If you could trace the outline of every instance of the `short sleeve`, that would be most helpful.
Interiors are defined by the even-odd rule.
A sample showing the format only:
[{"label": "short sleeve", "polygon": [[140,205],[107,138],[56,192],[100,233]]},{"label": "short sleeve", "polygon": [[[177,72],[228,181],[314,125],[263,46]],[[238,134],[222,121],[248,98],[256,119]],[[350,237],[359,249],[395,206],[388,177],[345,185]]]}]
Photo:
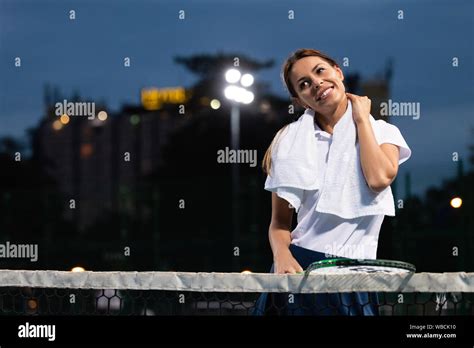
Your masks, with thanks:
[{"label": "short sleeve", "polygon": [[393,144],[399,147],[400,152],[399,157],[399,164],[401,164],[410,158],[411,154],[411,150],[406,142],[399,129],[394,125],[388,123],[382,120],[377,121],[378,128],[376,134],[376,139],[379,145],[386,143]]},{"label": "short sleeve", "polygon": [[277,187],[275,188],[271,188],[273,189],[265,188],[269,191],[274,192],[281,198],[286,200],[293,207],[294,207],[297,213],[299,209],[303,200],[304,191],[305,190],[291,187]]},{"label": "short sleeve", "polygon": [[278,187],[276,192],[278,196],[284,199],[290,203],[292,207],[294,207],[296,212],[298,212],[301,205],[303,199],[304,191],[303,189],[300,189],[288,187],[280,187],[279,189]]}]

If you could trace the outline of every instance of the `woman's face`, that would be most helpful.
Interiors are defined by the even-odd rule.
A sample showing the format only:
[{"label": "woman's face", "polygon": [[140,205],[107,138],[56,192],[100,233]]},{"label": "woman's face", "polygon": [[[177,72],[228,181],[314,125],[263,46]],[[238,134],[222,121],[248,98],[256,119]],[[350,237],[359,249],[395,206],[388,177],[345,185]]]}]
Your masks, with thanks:
[{"label": "woman's face", "polygon": [[340,68],[333,66],[322,58],[315,56],[309,56],[298,60],[294,64],[290,73],[290,81],[298,96],[295,100],[305,108],[309,108],[323,115],[334,111],[345,96],[345,88],[343,83],[344,77]]}]

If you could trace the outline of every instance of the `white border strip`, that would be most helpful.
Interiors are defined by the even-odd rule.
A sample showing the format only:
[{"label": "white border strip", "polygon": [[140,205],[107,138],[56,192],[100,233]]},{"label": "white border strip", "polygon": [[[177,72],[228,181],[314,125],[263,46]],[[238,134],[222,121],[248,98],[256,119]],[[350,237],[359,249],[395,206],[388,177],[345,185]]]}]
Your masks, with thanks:
[{"label": "white border strip", "polygon": [[177,272],[91,272],[41,271],[19,270],[0,270],[0,287],[68,288],[73,289],[121,289],[144,290],[161,290],[207,292],[273,292],[300,293],[369,291],[374,292],[474,292],[474,273],[418,273],[414,274],[402,273],[398,274],[376,273],[341,274],[318,274],[306,276],[298,275],[258,273],[247,274],[235,273],[199,273]]}]

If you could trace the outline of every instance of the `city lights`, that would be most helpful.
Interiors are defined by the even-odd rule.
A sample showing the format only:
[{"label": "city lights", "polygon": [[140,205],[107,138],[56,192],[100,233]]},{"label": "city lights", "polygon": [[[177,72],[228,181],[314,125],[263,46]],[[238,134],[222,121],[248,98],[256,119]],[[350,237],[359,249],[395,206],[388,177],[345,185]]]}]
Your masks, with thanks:
[{"label": "city lights", "polygon": [[227,82],[230,83],[237,83],[241,77],[241,72],[236,69],[230,69],[226,72],[225,77]]},{"label": "city lights", "polygon": [[210,105],[212,109],[216,110],[220,108],[221,104],[219,100],[217,99],[213,99],[212,101],[211,99]]},{"label": "city lights", "polygon": [[453,197],[455,198],[451,199],[450,203],[451,207],[456,208],[456,209],[461,207],[462,205],[462,199],[458,197]]},{"label": "city lights", "polygon": [[181,104],[185,103],[189,98],[190,94],[182,87],[175,87],[171,88],[165,88],[161,89],[155,88],[145,88],[141,90],[141,101],[144,108],[148,110],[159,110],[164,103]]},{"label": "city lights", "polygon": [[97,118],[101,121],[105,121],[108,117],[108,116],[107,112],[103,111],[100,111],[97,116]]},{"label": "city lights", "polygon": [[72,268],[71,271],[72,272],[83,272],[86,270],[82,267],[80,266],[76,266]]},{"label": "city lights", "polygon": [[130,123],[134,126],[138,125],[140,121],[140,116],[136,114],[133,114],[130,118]]},{"label": "city lights", "polygon": [[70,119],[68,115],[66,114],[64,114],[60,116],[60,122],[64,125],[68,124],[70,121]]},{"label": "city lights", "polygon": [[58,120],[55,120],[52,124],[52,128],[56,131],[58,131],[62,129],[63,128],[63,124]]},{"label": "city lights", "polygon": [[[238,103],[249,104],[254,100],[254,94],[250,91],[243,87],[248,87],[252,85],[254,81],[254,77],[250,74],[246,73],[242,77],[240,72],[236,69],[229,69],[225,75],[226,81],[231,84],[227,86],[224,90],[224,94],[227,99],[234,101]],[[239,81],[241,86],[236,85]]]},{"label": "city lights", "polygon": [[34,311],[35,310],[37,309],[38,305],[38,303],[36,299],[30,299],[27,301],[27,305],[29,309]]},{"label": "city lights", "polygon": [[249,87],[253,84],[254,80],[253,76],[250,74],[244,74],[241,79],[241,84],[245,87]]}]

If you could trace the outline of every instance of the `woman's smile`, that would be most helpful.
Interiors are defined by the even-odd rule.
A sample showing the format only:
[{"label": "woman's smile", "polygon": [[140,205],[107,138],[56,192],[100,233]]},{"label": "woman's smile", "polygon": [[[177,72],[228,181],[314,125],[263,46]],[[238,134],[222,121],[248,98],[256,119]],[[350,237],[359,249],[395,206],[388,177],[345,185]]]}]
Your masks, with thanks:
[{"label": "woman's smile", "polygon": [[334,87],[335,86],[331,86],[321,91],[318,95],[318,96],[316,100],[317,102],[322,101],[323,101],[328,98],[332,94]]}]

